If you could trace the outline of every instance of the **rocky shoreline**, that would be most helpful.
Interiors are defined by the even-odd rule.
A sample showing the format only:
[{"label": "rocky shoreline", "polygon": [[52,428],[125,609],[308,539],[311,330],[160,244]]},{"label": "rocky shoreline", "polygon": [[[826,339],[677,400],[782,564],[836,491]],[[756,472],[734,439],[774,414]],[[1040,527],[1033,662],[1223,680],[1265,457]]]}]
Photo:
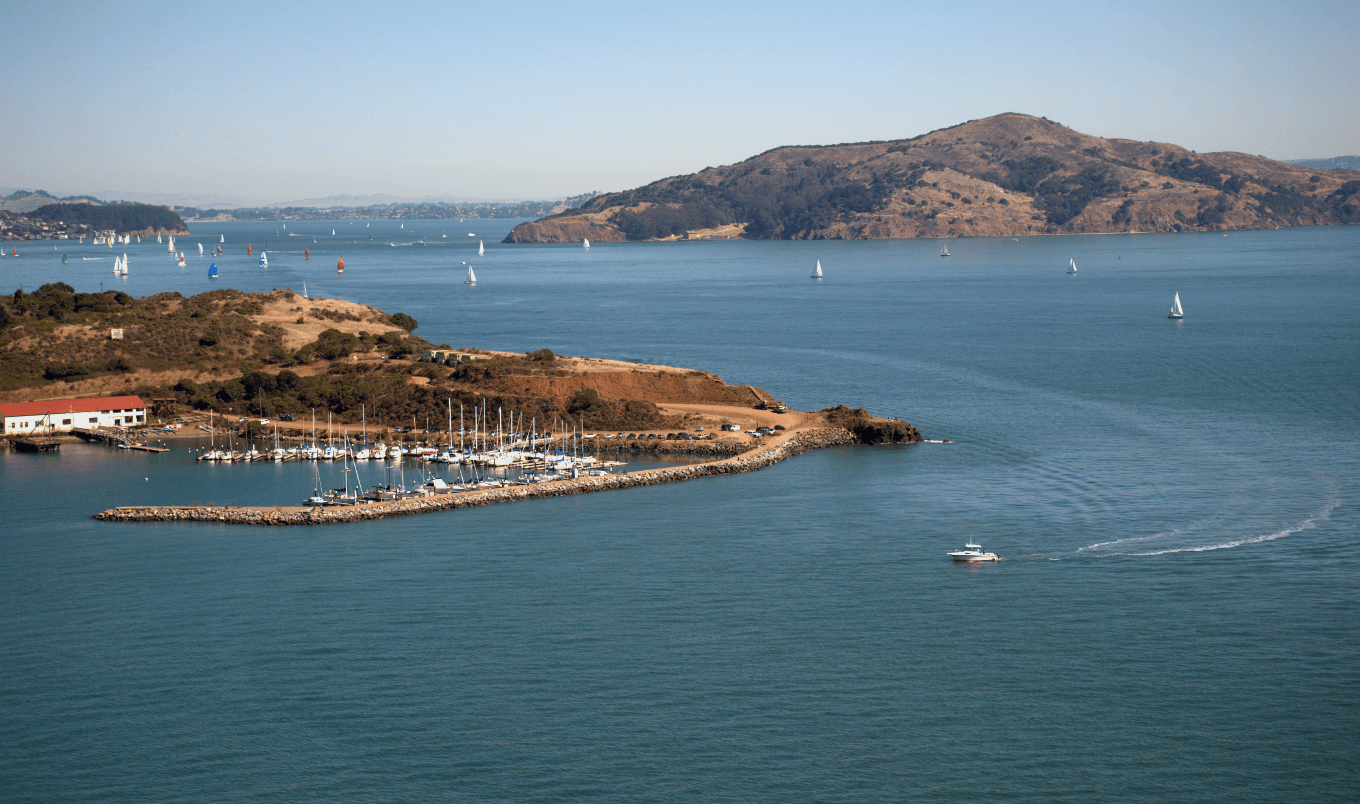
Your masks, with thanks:
[{"label": "rocky shoreline", "polygon": [[310,508],[205,506],[155,506],[119,507],[96,514],[93,519],[106,522],[200,522],[272,526],[333,524],[362,521],[537,498],[574,495],[755,471],[811,450],[860,443],[861,439],[842,426],[808,428],[794,433],[786,440],[718,461],[596,477],[559,480],[536,484],[470,491],[347,507]]}]

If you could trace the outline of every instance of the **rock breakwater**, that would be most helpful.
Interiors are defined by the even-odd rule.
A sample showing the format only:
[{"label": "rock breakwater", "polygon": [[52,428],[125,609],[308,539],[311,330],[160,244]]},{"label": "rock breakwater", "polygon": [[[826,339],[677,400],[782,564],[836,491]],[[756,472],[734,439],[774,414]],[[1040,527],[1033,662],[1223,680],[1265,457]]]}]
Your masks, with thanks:
[{"label": "rock breakwater", "polygon": [[859,439],[844,427],[818,427],[799,431],[786,440],[719,461],[635,472],[459,492],[348,507],[307,508],[204,506],[146,506],[113,508],[94,515],[95,520],[110,522],[199,522],[273,526],[338,524],[529,499],[589,493],[755,471],[811,450],[857,443]]}]

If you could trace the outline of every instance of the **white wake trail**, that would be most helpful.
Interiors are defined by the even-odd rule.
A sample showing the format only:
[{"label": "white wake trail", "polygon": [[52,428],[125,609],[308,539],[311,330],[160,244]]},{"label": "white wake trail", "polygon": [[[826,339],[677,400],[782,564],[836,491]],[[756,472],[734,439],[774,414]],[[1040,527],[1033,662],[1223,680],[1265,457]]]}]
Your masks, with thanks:
[{"label": "white wake trail", "polygon": [[1231,548],[1239,546],[1276,540],[1306,530],[1315,528],[1318,522],[1328,521],[1331,513],[1340,503],[1340,499],[1333,499],[1327,503],[1316,513],[1297,524],[1272,533],[1209,545],[1177,548],[1141,553],[1130,553],[1126,555],[1141,556],[1151,556],[1183,552],[1201,552]]}]

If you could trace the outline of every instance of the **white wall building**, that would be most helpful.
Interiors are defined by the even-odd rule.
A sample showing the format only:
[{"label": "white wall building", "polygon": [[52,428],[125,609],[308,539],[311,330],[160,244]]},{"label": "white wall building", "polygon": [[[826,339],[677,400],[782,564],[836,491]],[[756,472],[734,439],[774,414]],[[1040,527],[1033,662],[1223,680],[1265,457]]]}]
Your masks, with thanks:
[{"label": "white wall building", "polygon": [[126,427],[145,423],[147,419],[146,407],[137,395],[99,398],[51,400],[33,402],[0,404],[0,434],[6,435],[69,431],[78,428],[87,429],[99,427]]}]

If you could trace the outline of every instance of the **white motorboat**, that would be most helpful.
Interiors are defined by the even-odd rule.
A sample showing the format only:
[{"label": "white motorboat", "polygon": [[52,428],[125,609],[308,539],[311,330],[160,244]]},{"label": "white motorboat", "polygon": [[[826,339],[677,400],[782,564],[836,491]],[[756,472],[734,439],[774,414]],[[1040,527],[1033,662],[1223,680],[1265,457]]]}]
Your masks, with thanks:
[{"label": "white motorboat", "polygon": [[984,552],[982,546],[969,541],[963,550],[951,552],[949,556],[955,561],[997,561],[1001,560],[999,556],[993,553]]}]

